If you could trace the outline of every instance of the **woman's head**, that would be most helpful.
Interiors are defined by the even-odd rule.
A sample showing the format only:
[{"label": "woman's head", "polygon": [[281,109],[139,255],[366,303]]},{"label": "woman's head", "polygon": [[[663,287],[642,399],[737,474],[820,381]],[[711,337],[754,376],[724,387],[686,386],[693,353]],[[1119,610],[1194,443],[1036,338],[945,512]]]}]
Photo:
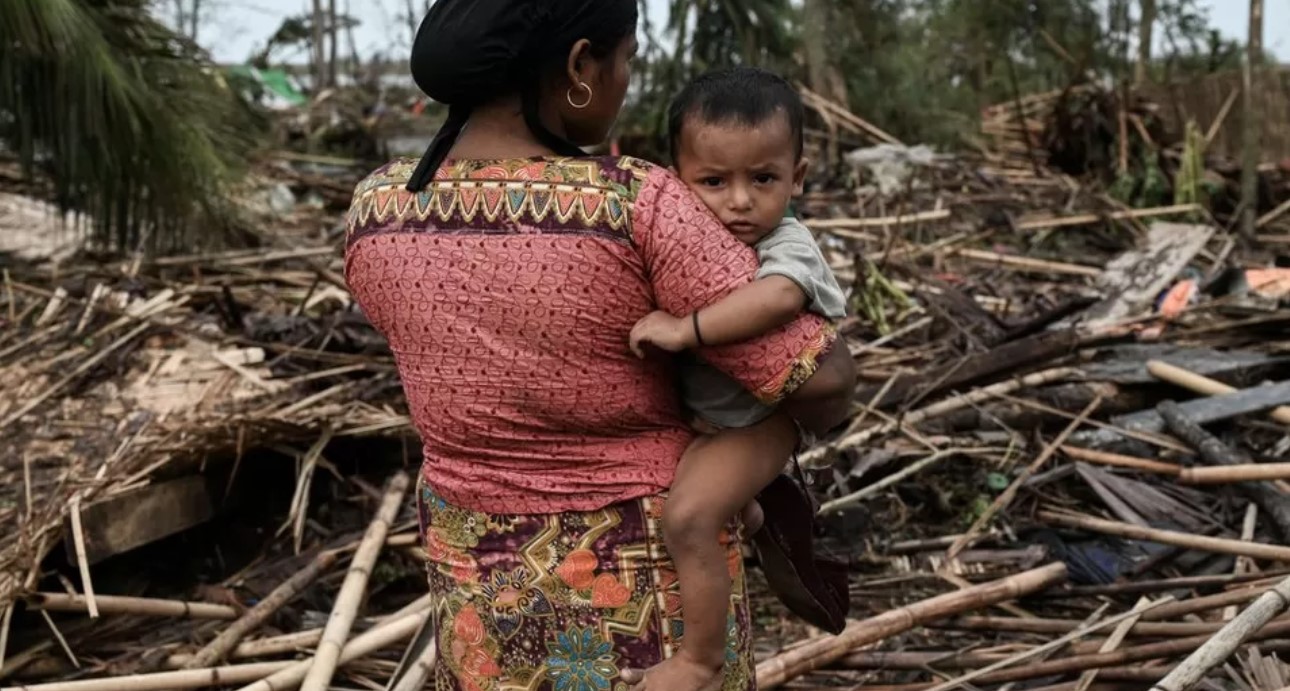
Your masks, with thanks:
[{"label": "woman's head", "polygon": [[539,141],[559,154],[575,155],[581,146],[602,142],[621,110],[630,75],[629,64],[636,48],[637,0],[436,0],[420,28],[412,50],[412,74],[419,87],[432,98],[450,106],[450,115],[410,182],[409,189],[421,189],[445,157],[475,107],[518,95],[523,105],[525,123]]}]

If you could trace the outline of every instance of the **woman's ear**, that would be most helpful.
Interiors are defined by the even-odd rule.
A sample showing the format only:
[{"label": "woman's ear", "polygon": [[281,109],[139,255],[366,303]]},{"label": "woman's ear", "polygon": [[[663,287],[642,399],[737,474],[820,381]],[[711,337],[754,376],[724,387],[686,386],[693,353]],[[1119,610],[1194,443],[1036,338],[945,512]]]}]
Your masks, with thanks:
[{"label": "woman's ear", "polygon": [[794,171],[793,176],[793,194],[797,196],[804,193],[804,187],[805,179],[810,163],[810,159],[804,156],[799,159]]},{"label": "woman's ear", "polygon": [[592,77],[591,71],[593,70],[596,61],[591,59],[589,52],[591,42],[587,39],[581,39],[573,44],[568,55],[566,71],[570,86],[576,88],[580,84],[589,84]]}]

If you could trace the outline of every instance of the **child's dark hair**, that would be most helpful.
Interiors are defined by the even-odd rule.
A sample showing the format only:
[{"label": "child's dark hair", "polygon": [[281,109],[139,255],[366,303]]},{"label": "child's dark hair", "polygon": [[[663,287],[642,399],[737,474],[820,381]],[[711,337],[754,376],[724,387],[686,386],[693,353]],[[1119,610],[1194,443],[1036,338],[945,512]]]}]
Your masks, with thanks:
[{"label": "child's dark hair", "polygon": [[713,124],[730,123],[750,127],[761,124],[781,112],[787,117],[794,145],[795,158],[800,159],[803,152],[804,107],[800,94],[783,78],[767,70],[745,66],[713,70],[701,75],[685,86],[672,102],[669,109],[669,143],[672,160],[676,162],[681,132],[688,119],[697,118],[702,122]]}]

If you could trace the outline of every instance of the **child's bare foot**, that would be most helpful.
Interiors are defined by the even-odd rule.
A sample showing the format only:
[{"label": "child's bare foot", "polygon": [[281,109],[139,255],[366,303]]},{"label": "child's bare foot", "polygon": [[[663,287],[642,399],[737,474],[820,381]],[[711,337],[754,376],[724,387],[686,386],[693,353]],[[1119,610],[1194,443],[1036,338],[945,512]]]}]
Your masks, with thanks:
[{"label": "child's bare foot", "polygon": [[741,521],[745,529],[746,536],[750,536],[755,534],[762,528],[765,521],[763,509],[755,499],[744,506],[740,514]]}]

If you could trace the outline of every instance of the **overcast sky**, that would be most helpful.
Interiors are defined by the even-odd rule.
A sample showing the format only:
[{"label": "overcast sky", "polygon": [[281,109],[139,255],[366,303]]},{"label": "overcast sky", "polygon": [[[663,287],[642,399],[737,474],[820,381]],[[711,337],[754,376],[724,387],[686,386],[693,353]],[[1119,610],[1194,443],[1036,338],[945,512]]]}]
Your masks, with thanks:
[{"label": "overcast sky", "polygon": [[[212,50],[216,59],[222,62],[239,62],[244,60],[276,30],[284,17],[305,12],[311,5],[311,0],[208,0],[216,9],[209,21],[205,22],[198,38],[200,43]],[[355,32],[354,39],[360,54],[366,56],[376,53],[399,54],[407,49],[409,29],[404,18],[408,0],[337,0],[341,11],[357,17],[363,23]],[[1290,0],[1265,0],[1265,45],[1283,62],[1290,62]],[[1244,38],[1247,28],[1249,3],[1245,0],[1201,0],[1200,4],[1208,7],[1212,21],[1223,33],[1236,38]],[[648,0],[653,16],[662,21],[667,4],[666,0]],[[420,0],[413,0],[412,5],[424,6]],[[348,45],[342,43],[343,53],[348,53]]]}]

